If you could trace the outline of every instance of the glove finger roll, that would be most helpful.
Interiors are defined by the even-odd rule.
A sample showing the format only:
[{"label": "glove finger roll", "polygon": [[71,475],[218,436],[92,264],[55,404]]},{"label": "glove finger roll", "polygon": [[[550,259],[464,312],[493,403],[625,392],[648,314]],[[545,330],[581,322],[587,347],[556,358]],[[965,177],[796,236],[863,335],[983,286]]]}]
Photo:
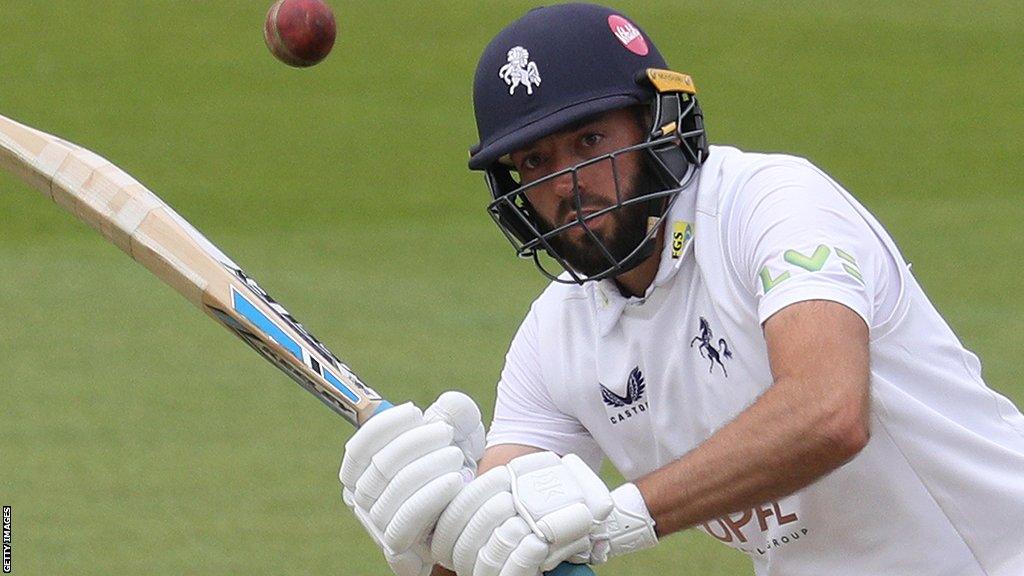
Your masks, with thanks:
[{"label": "glove finger roll", "polygon": [[519,515],[508,519],[494,531],[487,543],[478,554],[477,561],[473,571],[473,576],[497,576],[513,551],[526,536],[533,533],[527,523]]},{"label": "glove finger roll", "polygon": [[431,547],[432,555],[443,565],[450,568],[453,566],[453,551],[456,541],[475,512],[488,500],[497,493],[509,491],[510,479],[507,469],[503,466],[490,470],[465,486],[444,511],[438,521]]},{"label": "glove finger roll", "polygon": [[592,526],[593,518],[589,509],[584,503],[578,502],[547,514],[535,522],[537,527],[548,542],[558,545],[576,540],[588,534]]},{"label": "glove finger roll", "polygon": [[403,550],[413,545],[418,538],[425,536],[435,527],[438,518],[446,506],[465,484],[459,472],[451,472],[433,480],[415,493],[401,505],[387,526],[383,536],[383,541],[395,550]]},{"label": "glove finger roll", "polygon": [[413,404],[407,403],[389,409],[366,422],[345,445],[345,454],[339,473],[339,478],[344,485],[352,488],[369,465],[372,458],[378,451],[402,433],[422,425],[423,419],[421,411]]},{"label": "glove finger roll", "polygon": [[354,496],[353,492],[343,485],[342,488],[342,497],[344,504],[350,508],[355,507],[355,503]]},{"label": "glove finger roll", "polygon": [[458,538],[453,551],[453,561],[456,572],[460,574],[470,574],[476,562],[477,556],[495,530],[508,519],[515,516],[515,510],[511,494],[507,492],[499,492],[487,501],[472,517]]},{"label": "glove finger roll", "polygon": [[500,576],[536,576],[540,572],[540,568],[547,556],[549,549],[547,544],[534,534],[530,534],[525,537],[513,551],[505,565],[500,572]]},{"label": "glove finger roll", "polygon": [[421,457],[451,444],[451,427],[442,421],[418,427],[399,436],[373,456],[371,463],[355,484],[354,498],[358,505],[369,510],[399,471],[411,462]]},{"label": "glove finger roll", "polygon": [[564,561],[572,559],[578,559],[585,562],[591,549],[591,542],[589,536],[583,536],[577,540],[560,546],[550,545],[548,554],[541,568],[545,572],[552,570]]},{"label": "glove finger roll", "polygon": [[417,546],[400,553],[393,553],[385,552],[385,558],[388,564],[396,576],[429,576],[432,570],[433,562],[425,546]]},{"label": "glove finger roll", "polygon": [[375,544],[379,547],[384,548],[381,531],[377,528],[369,518],[368,513],[358,507],[352,507],[351,510],[359,521],[363,526]]},{"label": "glove finger roll", "polygon": [[438,398],[424,413],[424,419],[429,422],[438,420],[446,422],[455,429],[454,437],[456,441],[464,440],[474,433],[481,422],[481,413],[476,403],[466,394],[456,391],[448,391],[441,394]]},{"label": "glove finger roll", "polygon": [[[463,463],[463,454],[457,447],[449,446],[430,453],[414,461],[404,468],[391,480],[370,509],[370,516],[379,527],[386,527],[398,509],[416,492],[440,476],[459,471]],[[445,502],[449,502],[450,496]]]},{"label": "glove finger roll", "polygon": [[410,462],[426,453],[451,444],[453,430],[451,426],[444,422],[432,422],[406,432],[396,438],[371,458],[371,465],[377,468],[381,473],[390,478]]},{"label": "glove finger roll", "polygon": [[481,458],[485,449],[486,439],[486,431],[482,422],[479,422],[475,430],[464,439],[458,440],[458,445],[468,454],[474,455],[477,461]]}]

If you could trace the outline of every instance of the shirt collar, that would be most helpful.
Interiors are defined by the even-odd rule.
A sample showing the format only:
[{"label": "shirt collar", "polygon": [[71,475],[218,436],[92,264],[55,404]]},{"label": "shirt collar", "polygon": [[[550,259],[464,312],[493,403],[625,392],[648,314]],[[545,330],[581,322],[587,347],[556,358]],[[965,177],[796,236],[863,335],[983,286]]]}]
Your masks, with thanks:
[{"label": "shirt collar", "polygon": [[662,224],[665,228],[665,239],[656,276],[643,297],[627,297],[622,295],[613,278],[606,279],[588,284],[600,335],[605,336],[617,322],[626,306],[631,305],[643,305],[656,289],[672,280],[692,251],[698,186],[690,185],[681,191]]}]

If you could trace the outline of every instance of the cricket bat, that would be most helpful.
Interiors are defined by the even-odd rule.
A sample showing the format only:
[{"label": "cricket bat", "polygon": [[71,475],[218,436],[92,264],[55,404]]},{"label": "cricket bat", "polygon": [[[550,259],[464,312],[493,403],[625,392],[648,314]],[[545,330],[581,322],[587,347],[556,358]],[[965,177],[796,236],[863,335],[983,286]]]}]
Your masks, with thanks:
[{"label": "cricket bat", "polygon": [[[91,227],[244,342],[338,414],[357,427],[377,413],[391,406],[252,279],[234,262],[150,190],[115,165],[91,151],[0,115],[0,166]],[[564,563],[548,575],[585,576],[593,573],[587,566]]]}]

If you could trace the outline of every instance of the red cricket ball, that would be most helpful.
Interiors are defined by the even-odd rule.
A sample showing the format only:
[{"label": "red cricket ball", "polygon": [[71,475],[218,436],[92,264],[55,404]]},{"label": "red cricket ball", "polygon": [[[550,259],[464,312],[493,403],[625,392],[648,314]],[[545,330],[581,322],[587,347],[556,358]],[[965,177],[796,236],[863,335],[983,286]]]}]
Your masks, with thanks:
[{"label": "red cricket ball", "polygon": [[264,35],[267,46],[278,59],[289,65],[297,67],[308,67],[320,62],[331,52],[336,36],[336,23],[331,10],[322,0],[278,0],[268,10],[264,28]]}]

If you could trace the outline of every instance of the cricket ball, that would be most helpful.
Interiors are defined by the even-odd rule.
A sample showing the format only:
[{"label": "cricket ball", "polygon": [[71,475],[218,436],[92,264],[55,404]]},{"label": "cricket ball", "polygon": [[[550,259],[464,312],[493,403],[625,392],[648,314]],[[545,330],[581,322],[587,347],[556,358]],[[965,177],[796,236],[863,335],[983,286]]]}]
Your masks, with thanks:
[{"label": "cricket ball", "polygon": [[308,67],[316,64],[322,60],[331,52],[336,36],[336,23],[331,9],[321,0],[278,0],[269,8],[264,27],[264,37],[269,50],[282,62],[295,67]]}]

